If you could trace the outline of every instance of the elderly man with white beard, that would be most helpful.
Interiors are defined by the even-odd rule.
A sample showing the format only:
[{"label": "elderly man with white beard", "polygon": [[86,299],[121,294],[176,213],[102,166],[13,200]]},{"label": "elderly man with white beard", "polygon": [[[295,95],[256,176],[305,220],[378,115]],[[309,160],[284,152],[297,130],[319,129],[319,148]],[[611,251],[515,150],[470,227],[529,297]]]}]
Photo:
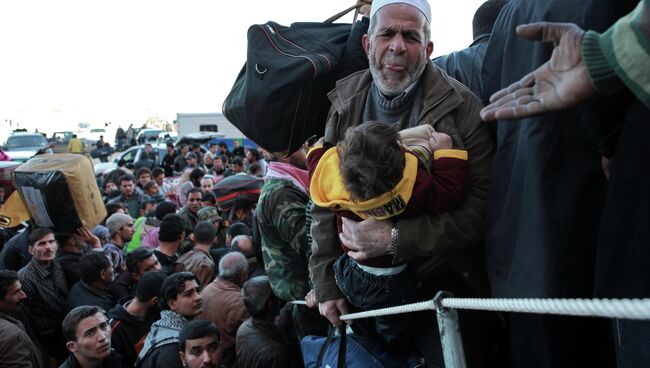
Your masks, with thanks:
[{"label": "elderly man with white beard", "polygon": [[[375,0],[372,5],[368,34],[363,37],[363,46],[368,54],[370,69],[358,72],[337,82],[336,88],[327,95],[332,103],[325,132],[325,144],[334,145],[343,139],[348,128],[371,121],[393,122],[398,130],[428,124],[452,137],[453,148],[468,150],[470,175],[464,204],[454,210],[440,214],[427,214],[396,222],[369,219],[361,222],[343,219],[342,232],[339,238],[334,214],[328,209],[315,207],[313,211],[312,235],[314,241],[310,267],[314,288],[320,311],[332,324],[340,324],[339,316],[353,310],[337,283],[354,285],[354,277],[369,277],[383,285],[391,276],[382,272],[389,268],[401,269],[407,265],[409,271],[400,273],[409,276],[417,285],[416,293],[405,298],[415,300],[430,300],[438,290],[447,290],[460,297],[485,296],[489,293],[484,269],[483,247],[488,180],[493,147],[486,127],[478,115],[482,105],[469,90],[437,68],[428,60],[434,48],[430,36],[430,6],[426,0]],[[406,332],[412,335],[420,354],[425,357],[429,366],[442,365],[441,346],[432,346],[438,339],[433,313],[407,316],[411,319],[418,318],[419,322]],[[485,321],[471,313],[461,314],[460,320],[469,366],[482,366],[485,362],[484,347]],[[382,273],[373,273],[377,268],[364,265],[365,260],[382,256],[387,262],[381,266]],[[373,336],[372,328],[363,328],[369,324],[361,320],[351,325],[359,331]],[[346,270],[339,267],[335,278],[334,263],[341,257],[349,257]],[[399,288],[400,281],[393,277],[390,289]],[[384,301],[391,305],[400,303],[397,297]],[[385,297],[377,292],[376,300]],[[350,251],[342,251],[342,244]]]}]

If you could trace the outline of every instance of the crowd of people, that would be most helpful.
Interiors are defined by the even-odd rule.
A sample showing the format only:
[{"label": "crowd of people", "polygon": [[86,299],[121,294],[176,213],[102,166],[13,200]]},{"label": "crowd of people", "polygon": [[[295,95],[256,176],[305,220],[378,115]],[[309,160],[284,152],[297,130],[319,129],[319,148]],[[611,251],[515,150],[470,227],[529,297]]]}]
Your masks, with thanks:
[{"label": "crowd of people", "polygon": [[[302,351],[300,341],[308,335],[325,336],[347,313],[428,300],[443,289],[458,297],[649,297],[648,167],[642,160],[650,154],[648,142],[650,1],[487,0],[474,16],[474,42],[468,48],[430,61],[433,45],[430,35],[431,10],[427,0],[377,0],[365,12],[369,28],[361,41],[371,67],[341,80],[328,95],[332,104],[323,138],[287,156],[237,145],[231,152],[225,144],[168,147],[163,159],[147,144],[139,162],[121,166],[99,179],[107,214],[102,224],[72,234],[27,224],[3,244],[0,260],[0,367],[301,367],[313,357]],[[649,323],[556,316],[459,311],[464,353],[469,367],[641,367],[650,362],[647,346]],[[445,367],[435,313],[420,312],[355,320],[349,327],[366,342],[403,363],[400,367]],[[215,184],[237,174],[264,178],[261,191],[226,207],[215,191]],[[555,43],[550,46],[523,40],[519,36]],[[562,21],[576,24],[541,23],[519,26],[534,21]]]}]

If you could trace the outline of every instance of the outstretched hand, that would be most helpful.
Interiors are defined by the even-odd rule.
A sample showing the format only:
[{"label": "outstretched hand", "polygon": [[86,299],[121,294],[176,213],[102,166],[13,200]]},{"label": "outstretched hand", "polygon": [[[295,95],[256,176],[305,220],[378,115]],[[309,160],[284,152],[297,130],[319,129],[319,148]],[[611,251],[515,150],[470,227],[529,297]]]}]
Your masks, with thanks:
[{"label": "outstretched hand", "polygon": [[572,107],[595,94],[582,58],[581,48],[584,31],[575,24],[541,22],[517,26],[516,30],[518,35],[530,40],[540,40],[544,42],[553,42],[555,46],[550,60],[534,71],[516,82],[492,95],[490,99],[490,104],[481,111],[481,116],[484,121],[492,121],[498,119],[516,119],[530,116],[550,111],[556,111]]}]

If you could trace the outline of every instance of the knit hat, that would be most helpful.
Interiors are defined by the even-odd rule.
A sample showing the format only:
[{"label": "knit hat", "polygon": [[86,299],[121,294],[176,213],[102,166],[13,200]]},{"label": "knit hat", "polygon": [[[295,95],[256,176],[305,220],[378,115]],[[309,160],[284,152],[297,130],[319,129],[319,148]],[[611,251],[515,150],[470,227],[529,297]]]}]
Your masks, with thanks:
[{"label": "knit hat", "polygon": [[90,232],[101,240],[103,239],[107,240],[110,239],[110,231],[107,227],[100,225],[96,225]]},{"label": "knit hat", "polygon": [[109,217],[106,222],[106,226],[109,230],[111,236],[116,232],[122,228],[129,223],[133,223],[134,220],[128,215],[120,213],[115,213]]},{"label": "knit hat", "polygon": [[200,209],[197,214],[200,221],[207,221],[211,222],[220,221],[224,219],[219,215],[217,208],[213,206],[209,206]]},{"label": "knit hat", "polygon": [[189,158],[196,159],[197,159],[197,155],[193,152],[188,152],[185,157],[187,159],[191,159]]},{"label": "knit hat", "polygon": [[135,292],[135,296],[141,301],[145,302],[150,300],[154,297],[160,297],[161,287],[167,275],[161,271],[157,271],[153,272],[146,272],[140,279],[137,284]]},{"label": "knit hat", "polygon": [[378,10],[387,5],[396,4],[403,4],[410,5],[414,7],[420,11],[426,18],[429,23],[431,22],[431,10],[429,2],[426,0],[374,0],[371,7],[370,20]]}]

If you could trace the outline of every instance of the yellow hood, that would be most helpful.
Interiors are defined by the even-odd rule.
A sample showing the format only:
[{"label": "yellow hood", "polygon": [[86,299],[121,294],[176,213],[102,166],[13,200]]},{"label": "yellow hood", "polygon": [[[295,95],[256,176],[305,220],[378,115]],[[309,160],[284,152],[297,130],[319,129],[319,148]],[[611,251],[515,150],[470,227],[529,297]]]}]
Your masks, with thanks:
[{"label": "yellow hood", "polygon": [[313,173],[310,185],[310,194],[313,201],[316,205],[336,210],[348,210],[365,219],[370,217],[381,220],[389,218],[402,213],[411,197],[417,174],[418,160],[412,153],[405,153],[405,165],[402,178],[398,184],[389,192],[365,201],[355,202],[350,199],[350,194],[345,188],[340,170],[340,160],[335,146],[325,152],[319,161]]}]

